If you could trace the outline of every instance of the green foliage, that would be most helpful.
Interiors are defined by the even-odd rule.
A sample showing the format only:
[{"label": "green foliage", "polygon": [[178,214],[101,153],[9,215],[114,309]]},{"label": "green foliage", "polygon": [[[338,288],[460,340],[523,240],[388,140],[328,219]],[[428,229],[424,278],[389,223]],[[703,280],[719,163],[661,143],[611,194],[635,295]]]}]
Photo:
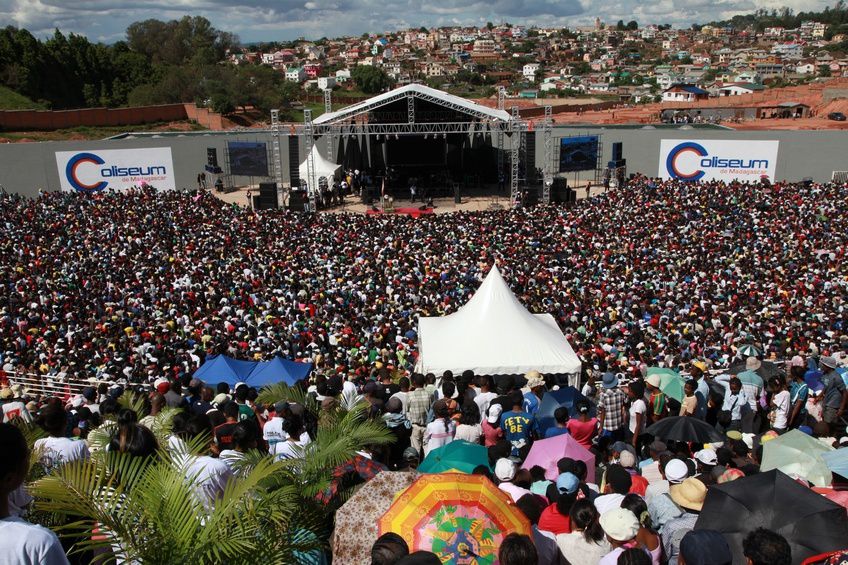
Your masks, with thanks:
[{"label": "green foliage", "polygon": [[44,109],[44,105],[35,102],[25,96],[14,91],[4,86],[0,86],[0,110],[40,109]]},{"label": "green foliage", "polygon": [[752,28],[756,31],[761,31],[768,27],[783,27],[787,29],[796,29],[805,21],[814,21],[837,26],[848,24],[848,6],[844,0],[838,0],[833,7],[827,7],[818,13],[814,11],[794,13],[791,8],[785,7],[779,10],[775,9],[768,10],[764,8],[759,9],[751,14],[737,15],[728,20],[713,22],[709,25],[720,27],[731,27],[739,30]]},{"label": "green foliage", "polygon": [[383,70],[372,66],[367,66],[361,65],[354,68],[350,76],[360,90],[367,94],[374,94],[382,92],[391,86],[393,81]]}]

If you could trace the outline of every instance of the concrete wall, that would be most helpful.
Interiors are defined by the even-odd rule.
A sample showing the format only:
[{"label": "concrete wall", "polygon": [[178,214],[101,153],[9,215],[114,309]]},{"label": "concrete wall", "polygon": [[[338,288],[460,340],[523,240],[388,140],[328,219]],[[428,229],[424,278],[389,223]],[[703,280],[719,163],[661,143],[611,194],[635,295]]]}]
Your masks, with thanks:
[{"label": "concrete wall", "polygon": [[[657,175],[660,139],[701,139],[776,140],[780,142],[777,167],[777,179],[798,180],[811,176],[815,181],[828,181],[835,170],[848,170],[848,133],[841,131],[741,131],[714,129],[644,129],[589,127],[556,127],[554,137],[600,134],[605,162],[610,158],[612,142],[622,141],[628,171]],[[226,140],[266,142],[271,147],[271,133],[243,131],[230,133],[187,134],[173,137],[124,139],[120,140],[51,142],[0,145],[0,183],[8,191],[31,196],[37,194],[38,189],[59,190],[59,179],[55,156],[56,151],[68,151],[171,147],[177,187],[195,188],[197,174],[205,168],[207,147],[217,147],[219,162],[224,167]],[[284,182],[289,182],[288,145],[287,131],[280,138]],[[537,168],[544,165],[544,144],[541,132],[536,130],[536,152]],[[267,179],[234,177],[235,184],[246,185],[251,179],[254,184]],[[585,180],[589,175],[568,173],[569,182]],[[326,143],[319,139],[318,146],[322,153],[326,151]]]},{"label": "concrete wall", "polygon": [[[610,159],[612,142],[623,142],[623,157],[627,162],[627,172],[639,172],[653,176],[658,174],[660,140],[664,139],[685,140],[689,139],[766,140],[776,140],[780,142],[776,172],[777,180],[798,181],[810,176],[817,182],[829,181],[834,170],[848,170],[848,132],[836,130],[810,131],[741,131],[717,129],[698,129],[682,130],[678,128],[666,129],[615,128],[593,127],[556,127],[554,131],[554,138],[577,135],[601,135],[604,163]],[[537,132],[537,168],[544,165],[544,143],[541,132]],[[567,173],[568,181],[589,179],[589,174],[577,175]]]},{"label": "concrete wall", "polygon": [[51,130],[85,126],[112,126],[186,120],[187,107],[195,105],[171,104],[163,105],[127,108],[96,108],[52,111],[20,110],[0,111],[0,129],[8,131]]}]

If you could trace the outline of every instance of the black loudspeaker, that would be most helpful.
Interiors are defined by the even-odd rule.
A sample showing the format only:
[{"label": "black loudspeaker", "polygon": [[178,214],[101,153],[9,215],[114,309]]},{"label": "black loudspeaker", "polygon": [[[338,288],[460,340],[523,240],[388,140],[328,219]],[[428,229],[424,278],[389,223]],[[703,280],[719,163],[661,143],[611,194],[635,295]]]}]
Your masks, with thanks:
[{"label": "black loudspeaker", "polygon": [[615,169],[619,168],[626,167],[626,160],[624,159],[620,159],[618,160],[612,160],[608,162],[607,167],[607,168],[611,169]]},{"label": "black loudspeaker", "polygon": [[214,168],[218,168],[217,148],[211,147],[207,147],[207,163],[210,167]]},{"label": "black loudspeaker", "polygon": [[537,179],[535,179],[536,163],[536,137],[535,132],[523,132],[521,136],[524,136],[525,156],[524,164],[525,178],[528,184],[534,184]]},{"label": "black loudspeaker", "polygon": [[299,142],[298,137],[294,135],[290,135],[288,138],[288,152],[289,162],[290,184],[291,187],[300,187],[299,166],[300,162],[299,155]]},{"label": "black loudspeaker", "polygon": [[278,208],[278,199],[276,183],[267,182],[259,183],[259,203],[260,201],[259,209],[264,210],[269,210]]},{"label": "black loudspeaker", "polygon": [[456,204],[461,204],[461,194],[460,185],[457,183],[454,187],[454,200]]},{"label": "black loudspeaker", "polygon": [[559,177],[554,177],[550,190],[551,202],[554,203],[564,203],[568,202],[568,196],[567,191],[569,190],[567,184],[567,179]]},{"label": "black loudspeaker", "polygon": [[612,152],[611,161],[620,161],[623,157],[622,148],[623,144],[620,142],[614,142],[612,145]]},{"label": "black loudspeaker", "polygon": [[569,188],[565,190],[566,196],[566,202],[570,204],[576,203],[577,199],[577,192],[575,189]]},{"label": "black loudspeaker", "polygon": [[308,199],[305,192],[299,191],[292,191],[289,196],[289,202],[288,209],[291,211],[297,211],[302,212],[306,210],[308,203]]}]

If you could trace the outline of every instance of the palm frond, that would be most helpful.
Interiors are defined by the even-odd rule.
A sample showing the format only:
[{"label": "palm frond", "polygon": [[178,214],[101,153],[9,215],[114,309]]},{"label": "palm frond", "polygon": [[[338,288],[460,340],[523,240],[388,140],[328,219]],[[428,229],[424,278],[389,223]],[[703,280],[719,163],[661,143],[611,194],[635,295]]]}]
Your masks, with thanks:
[{"label": "palm frond", "polygon": [[118,399],[118,404],[123,408],[129,409],[134,411],[139,419],[147,415],[148,411],[144,399],[143,395],[127,389]]},{"label": "palm frond", "polygon": [[299,387],[291,387],[284,383],[277,383],[261,388],[256,402],[267,405],[271,405],[277,402],[283,401],[301,404],[307,410],[317,417],[320,408],[314,397]]}]

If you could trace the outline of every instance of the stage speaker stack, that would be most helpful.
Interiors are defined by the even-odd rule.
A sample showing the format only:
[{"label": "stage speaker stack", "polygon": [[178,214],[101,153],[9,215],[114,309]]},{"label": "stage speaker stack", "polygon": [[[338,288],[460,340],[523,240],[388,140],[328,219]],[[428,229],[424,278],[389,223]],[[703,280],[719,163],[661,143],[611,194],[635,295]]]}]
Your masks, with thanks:
[{"label": "stage speaker stack", "polygon": [[220,174],[222,171],[218,163],[217,152],[217,148],[213,147],[207,147],[207,163],[205,167],[206,172],[216,174]]},{"label": "stage speaker stack", "polygon": [[551,203],[567,203],[569,198],[568,193],[569,189],[567,183],[567,179],[560,177],[556,177],[552,179],[552,183],[550,191],[551,199]]},{"label": "stage speaker stack", "polygon": [[288,209],[291,211],[295,211],[302,212],[306,211],[308,204],[308,198],[305,192],[301,191],[291,191],[289,197],[289,202]]},{"label": "stage speaker stack", "polygon": [[299,138],[295,135],[288,135],[288,152],[289,162],[290,184],[291,188],[300,187],[299,165],[300,163],[299,154]]},{"label": "stage speaker stack", "polygon": [[525,158],[525,178],[527,184],[536,184],[537,180],[535,172],[536,172],[536,137],[535,132],[522,132],[521,136],[524,136]]},{"label": "stage speaker stack", "polygon": [[259,184],[259,205],[258,209],[263,210],[270,210],[278,208],[278,200],[276,183],[270,182],[263,182]]},{"label": "stage speaker stack", "polygon": [[623,154],[622,150],[623,144],[620,142],[614,142],[612,145],[612,158],[611,160],[615,161],[619,161],[623,159]]}]

